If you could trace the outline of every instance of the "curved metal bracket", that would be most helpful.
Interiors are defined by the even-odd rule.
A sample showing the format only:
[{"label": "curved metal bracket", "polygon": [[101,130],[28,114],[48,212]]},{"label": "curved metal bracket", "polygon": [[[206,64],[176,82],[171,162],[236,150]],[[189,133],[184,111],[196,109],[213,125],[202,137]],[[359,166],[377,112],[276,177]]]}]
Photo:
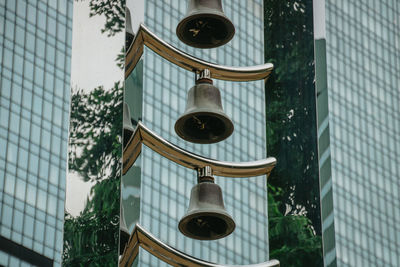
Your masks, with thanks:
[{"label": "curved metal bracket", "polygon": [[130,267],[137,256],[139,251],[139,246],[146,250],[161,260],[173,266],[178,267],[238,267],[242,266],[253,267],[279,267],[280,265],[279,260],[271,260],[263,263],[246,265],[221,265],[201,260],[186,254],[164,243],[145,230],[141,225],[136,224],[134,229],[126,246],[124,252],[121,257],[119,266],[124,267]]},{"label": "curved metal bracket", "polygon": [[197,170],[207,166],[211,167],[215,175],[229,177],[248,177],[262,175],[269,175],[276,164],[276,159],[272,157],[252,162],[240,162],[240,163],[220,161],[203,157],[185,150],[167,141],[153,132],[145,126],[140,120],[135,130],[123,152],[123,174],[125,174],[133,164],[135,162],[141,151],[141,144],[143,143],[154,151],[167,158],[185,167]]},{"label": "curved metal bracket", "polygon": [[126,79],[129,76],[139,60],[143,52],[143,46],[145,45],[159,55],[176,65],[190,71],[198,73],[205,69],[209,69],[211,73],[211,77],[217,79],[233,81],[250,81],[264,79],[268,78],[273,69],[273,64],[269,63],[261,65],[245,67],[232,67],[219,65],[202,60],[192,56],[184,52],[165,42],[142,24],[141,23],[134,40],[128,49],[126,54],[125,75]]}]

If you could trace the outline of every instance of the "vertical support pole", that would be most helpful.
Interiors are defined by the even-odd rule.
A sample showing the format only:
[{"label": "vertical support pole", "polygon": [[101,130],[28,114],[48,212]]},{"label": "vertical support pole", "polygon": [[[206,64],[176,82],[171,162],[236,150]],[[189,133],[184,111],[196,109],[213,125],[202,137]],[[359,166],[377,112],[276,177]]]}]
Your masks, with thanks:
[{"label": "vertical support pole", "polygon": [[120,184],[121,180],[122,130],[124,74],[125,16],[125,1],[111,1],[110,5],[103,5],[103,1],[74,1],[72,58],[71,69],[71,111],[70,115],[68,168],[65,210],[63,259],[63,266],[97,265],[102,266],[117,266],[119,253]]},{"label": "vertical support pole", "polygon": [[[141,161],[141,156],[139,156],[133,166],[122,176],[121,183],[121,210],[123,214],[121,217],[121,222],[126,226],[129,233],[132,233],[135,224],[140,222],[141,200],[142,167]],[[130,118],[133,127],[136,127],[138,121],[142,120],[143,98],[143,63],[144,59],[142,57],[132,72],[125,80],[124,97],[124,101],[129,107]],[[126,30],[136,34],[140,24],[144,22],[144,0],[127,0],[126,7],[129,11],[132,25],[132,29]],[[138,266],[139,262],[139,257],[136,258],[132,266]],[[122,241],[120,249],[120,254],[122,254],[124,249],[124,245]]]}]

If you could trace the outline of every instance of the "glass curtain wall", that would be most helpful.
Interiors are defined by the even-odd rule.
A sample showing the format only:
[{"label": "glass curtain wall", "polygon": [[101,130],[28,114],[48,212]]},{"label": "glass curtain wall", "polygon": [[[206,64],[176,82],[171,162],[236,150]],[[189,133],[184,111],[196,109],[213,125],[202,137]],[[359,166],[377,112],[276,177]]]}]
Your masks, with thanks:
[{"label": "glass curtain wall", "polygon": [[0,251],[0,265],[9,266],[26,266],[30,264],[46,266],[61,266],[62,237],[64,210],[66,160],[67,156],[68,117],[70,93],[69,85],[71,64],[72,1],[42,1],[6,0],[0,2],[0,156],[0,232],[2,245]]},{"label": "glass curtain wall", "polygon": [[331,132],[332,175],[335,213],[335,228],[338,265],[343,266],[400,266],[400,260],[400,206],[399,202],[400,188],[399,176],[400,170],[400,52],[400,30],[399,26],[400,2],[395,0],[385,1],[338,1],[326,0],[326,31],[328,84]]}]

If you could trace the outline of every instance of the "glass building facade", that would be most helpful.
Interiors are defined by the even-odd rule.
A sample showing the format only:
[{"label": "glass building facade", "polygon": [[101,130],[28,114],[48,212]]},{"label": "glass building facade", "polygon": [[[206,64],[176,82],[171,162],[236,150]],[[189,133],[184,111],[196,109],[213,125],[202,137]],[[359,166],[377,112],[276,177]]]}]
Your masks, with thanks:
[{"label": "glass building facade", "polygon": [[[268,260],[268,233],[266,176],[242,179],[220,178],[216,177],[216,183],[221,186],[224,197],[225,206],[236,222],[236,230],[229,236],[217,241],[196,241],[181,234],[178,229],[178,223],[187,211],[191,189],[197,181],[196,172],[184,168],[160,156],[148,148],[143,148],[141,156],[141,190],[140,223],[143,227],[168,244],[192,256],[221,264],[245,264],[262,262]],[[177,136],[174,129],[175,122],[185,110],[187,91],[194,85],[195,79],[194,74],[175,66],[146,48],[143,57],[143,109],[142,119],[145,125],[168,141],[197,154],[219,160],[239,162],[256,160],[266,157],[264,81],[248,82],[226,82],[214,79],[214,84],[221,90],[222,102],[225,112],[233,121],[235,129],[231,137],[219,143],[210,145],[196,145],[184,141]],[[236,35],[227,45],[214,49],[197,49],[187,46],[178,39],[175,32],[178,22],[187,14],[187,0],[160,1],[150,0],[144,2],[144,22],[147,27],[167,42],[188,53],[204,60],[230,66],[250,66],[264,63],[263,50],[263,1],[223,1],[225,14],[231,19],[236,28]],[[140,254],[139,266],[167,266],[162,262],[145,252]],[[122,203],[130,198],[122,192]],[[129,217],[129,212],[125,207],[125,217]],[[128,225],[132,231],[133,225]],[[129,0],[126,5],[130,7]]]},{"label": "glass building facade", "polygon": [[337,266],[400,266],[400,211],[399,196],[400,184],[399,180],[400,166],[400,89],[400,29],[399,25],[400,11],[400,2],[395,0],[383,1],[347,1],[327,0],[325,5],[326,19],[326,39],[328,88],[329,100],[330,146],[332,162],[332,173],[337,261]]},{"label": "glass building facade", "polygon": [[[399,199],[400,147],[400,68],[400,31],[399,26],[400,4],[397,0],[377,1],[343,1],[325,0],[327,80],[329,107],[329,121],[318,120],[322,208],[323,225],[322,232],[334,231],[325,255],[325,265],[354,266],[400,266],[400,212]],[[4,0],[0,2],[0,250],[0,265],[9,266],[49,265],[60,266],[61,260],[70,88],[72,12],[73,0],[25,1]],[[148,148],[143,148],[139,166],[141,174],[140,215],[139,223],[159,238],[174,247],[196,257],[218,263],[239,264],[257,263],[268,259],[268,234],[266,176],[244,179],[216,178],[216,182],[222,187],[226,208],[236,221],[236,231],[218,242],[194,241],[184,236],[178,231],[177,224],[187,210],[191,188],[196,182],[196,173],[179,166],[163,158]],[[143,57],[143,81],[139,81],[143,91],[142,118],[145,125],[169,141],[200,155],[226,161],[251,161],[266,157],[266,140],[264,82],[230,82],[214,80],[214,84],[221,89],[224,110],[236,126],[232,136],[223,142],[212,145],[194,145],[179,139],[174,130],[175,121],[185,111],[186,93],[194,84],[194,74],[179,68],[146,48]],[[202,50],[185,46],[175,35],[176,24],[187,14],[187,0],[146,0],[144,8],[144,23],[152,31],[169,43],[199,58],[222,65],[245,66],[261,64],[264,60],[264,16],[262,0],[223,1],[225,13],[236,26],[236,35],[228,44],[219,48]],[[163,266],[167,265],[142,250],[139,266]],[[127,206],[136,192],[122,192],[122,203]],[[334,214],[330,203],[324,206],[324,199],[330,199],[333,194]],[[26,252],[25,256],[17,253],[18,249]],[[125,217],[132,217],[125,208]]]},{"label": "glass building facade", "polygon": [[70,69],[72,18],[72,0],[48,1],[22,1],[7,0],[0,2],[0,171],[0,234],[1,238],[0,265],[9,266],[20,266],[41,265],[54,262],[54,266],[60,266],[61,259],[65,188],[65,172],[66,168],[70,87]]}]

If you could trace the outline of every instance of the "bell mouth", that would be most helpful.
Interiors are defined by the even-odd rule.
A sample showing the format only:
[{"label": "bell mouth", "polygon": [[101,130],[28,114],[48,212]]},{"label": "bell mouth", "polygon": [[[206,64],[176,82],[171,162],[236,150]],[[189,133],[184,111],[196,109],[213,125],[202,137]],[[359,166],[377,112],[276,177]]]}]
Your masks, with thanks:
[{"label": "bell mouth", "polygon": [[180,231],[186,236],[190,238],[201,240],[214,240],[222,238],[227,236],[233,232],[235,228],[235,223],[232,218],[228,215],[223,214],[214,212],[200,212],[202,213],[189,214],[182,218],[178,226]]},{"label": "bell mouth", "polygon": [[181,41],[190,46],[198,48],[213,48],[221,46],[229,42],[233,37],[235,33],[235,29],[233,23],[227,18],[223,16],[215,14],[203,14],[196,14],[188,16],[180,21],[177,27],[176,32],[177,36]]},{"label": "bell mouth", "polygon": [[202,144],[210,144],[219,142],[226,139],[233,133],[234,127],[232,121],[225,115],[220,114],[212,112],[199,112],[193,113],[187,112],[183,115],[175,122],[175,130],[178,135],[183,139],[190,142]]}]

